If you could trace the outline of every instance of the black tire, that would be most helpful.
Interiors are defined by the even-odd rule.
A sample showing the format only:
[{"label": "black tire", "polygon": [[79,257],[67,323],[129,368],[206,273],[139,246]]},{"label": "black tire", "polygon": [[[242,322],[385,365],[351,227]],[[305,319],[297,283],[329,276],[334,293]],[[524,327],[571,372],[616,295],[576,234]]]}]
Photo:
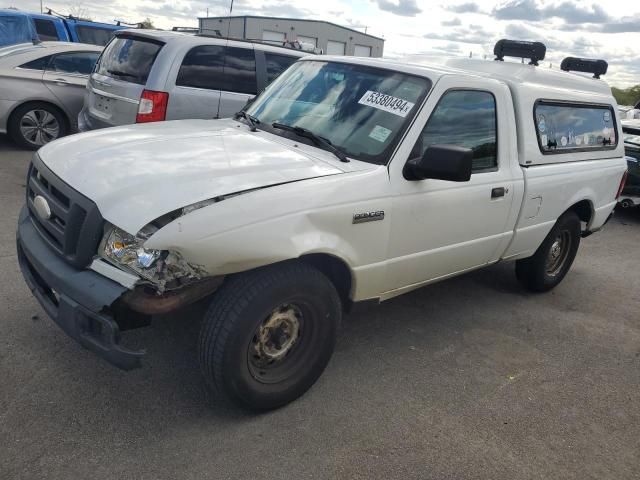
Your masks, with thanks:
[{"label": "black tire", "polygon": [[618,203],[622,208],[626,209],[630,208],[634,206],[634,203],[629,199],[625,199]]},{"label": "black tire", "polygon": [[[213,297],[201,328],[199,344],[199,358],[202,371],[209,386],[215,393],[220,393],[237,405],[253,410],[269,410],[283,406],[299,397],[313,385],[325,368],[333,352],[342,312],[340,298],[334,286],[323,273],[301,262],[292,261],[231,276]],[[276,355],[284,356],[274,361]]]},{"label": "black tire", "polygon": [[[50,104],[43,102],[30,102],[16,108],[11,115],[8,124],[8,133],[15,143],[22,147],[33,150],[36,150],[48,143],[69,133],[69,124],[64,114],[56,107]],[[28,128],[35,133],[33,138],[26,134],[25,129]]]},{"label": "black tire", "polygon": [[532,257],[516,261],[516,276],[525,288],[535,292],[543,292],[551,290],[561,282],[569,270],[576,256],[581,236],[581,223],[575,212],[571,211],[563,213],[543,242]]}]

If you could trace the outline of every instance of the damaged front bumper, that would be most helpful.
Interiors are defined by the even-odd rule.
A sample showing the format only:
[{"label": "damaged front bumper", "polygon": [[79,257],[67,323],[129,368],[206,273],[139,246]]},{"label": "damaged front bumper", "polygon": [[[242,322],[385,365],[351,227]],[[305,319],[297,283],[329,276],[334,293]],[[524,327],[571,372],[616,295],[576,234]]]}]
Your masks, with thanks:
[{"label": "damaged front bumper", "polygon": [[20,268],[27,284],[46,312],[67,334],[83,346],[121,369],[128,370],[140,367],[145,350],[130,350],[120,345],[120,329],[109,308],[129,289],[91,270],[79,270],[69,265],[48,246],[33,225],[26,208],[20,214],[17,233],[17,249]]},{"label": "damaged front bumper", "polygon": [[25,281],[48,315],[70,336],[83,346],[121,369],[128,370],[140,367],[145,350],[129,350],[120,344],[120,327],[131,328],[148,324],[151,316],[165,314],[197,301],[215,292],[225,278],[221,276],[205,278],[176,290],[159,295],[142,285],[130,289],[89,268],[81,270],[71,266],[48,246],[34,226],[26,206],[20,213],[17,234],[17,248],[19,265]]}]

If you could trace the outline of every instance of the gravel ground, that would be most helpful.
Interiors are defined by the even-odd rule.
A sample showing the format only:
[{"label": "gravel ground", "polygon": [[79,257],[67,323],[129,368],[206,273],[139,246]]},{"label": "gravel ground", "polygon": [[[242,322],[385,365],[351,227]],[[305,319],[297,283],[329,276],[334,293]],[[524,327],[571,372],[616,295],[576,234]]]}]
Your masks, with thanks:
[{"label": "gravel ground", "polygon": [[89,478],[176,479],[306,478],[419,479],[628,479],[640,477],[640,210],[618,213],[603,232],[584,240],[570,274],[555,291],[540,296],[527,293],[517,285],[511,264],[499,265],[425,288],[347,317],[334,357],[320,380],[302,399],[276,412],[254,416],[220,405],[207,396],[199,371],[195,349],[201,304],[177,318],[159,318],[148,328],[125,333],[127,343],[143,345],[149,350],[144,368],[125,374],[74,344],[46,317],[21,278],[15,256],[15,225],[24,194],[24,177],[31,153],[17,150],[0,137],[0,479],[62,479]]}]

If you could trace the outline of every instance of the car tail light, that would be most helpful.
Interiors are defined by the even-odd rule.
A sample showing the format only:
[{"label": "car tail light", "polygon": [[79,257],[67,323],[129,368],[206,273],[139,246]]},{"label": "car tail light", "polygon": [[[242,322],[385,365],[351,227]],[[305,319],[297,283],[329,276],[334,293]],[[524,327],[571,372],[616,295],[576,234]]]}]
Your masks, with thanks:
[{"label": "car tail light", "polygon": [[625,186],[628,175],[628,170],[625,170],[625,171],[622,177],[619,187],[616,197],[616,201],[620,197]]},{"label": "car tail light", "polygon": [[169,95],[167,92],[144,90],[141,97],[136,119],[136,123],[141,123],[163,121],[166,119],[166,112],[168,103]]}]

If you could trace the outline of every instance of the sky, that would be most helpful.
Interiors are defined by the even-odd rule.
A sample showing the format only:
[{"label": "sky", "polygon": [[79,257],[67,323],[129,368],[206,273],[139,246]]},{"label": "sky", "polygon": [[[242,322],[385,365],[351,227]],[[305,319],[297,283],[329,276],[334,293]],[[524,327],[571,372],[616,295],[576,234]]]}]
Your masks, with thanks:
[{"label": "sky", "polygon": [[[233,15],[249,14],[326,20],[385,38],[385,57],[437,62],[448,56],[492,56],[493,46],[499,38],[540,41],[547,45],[547,55],[543,65],[557,68],[563,57],[570,56],[601,58],[609,61],[609,71],[605,78],[610,85],[625,88],[640,83],[640,0],[612,0],[596,2],[569,0],[552,1],[542,0],[473,1],[365,0],[342,1],[338,0],[234,0]],[[210,16],[228,15],[229,1],[197,0],[43,0],[44,5],[62,13],[80,11],[95,20],[111,22],[115,19],[137,22],[149,17],[156,27],[197,26],[197,18],[206,16],[208,10]],[[39,12],[40,0],[2,0],[6,5]]]}]

